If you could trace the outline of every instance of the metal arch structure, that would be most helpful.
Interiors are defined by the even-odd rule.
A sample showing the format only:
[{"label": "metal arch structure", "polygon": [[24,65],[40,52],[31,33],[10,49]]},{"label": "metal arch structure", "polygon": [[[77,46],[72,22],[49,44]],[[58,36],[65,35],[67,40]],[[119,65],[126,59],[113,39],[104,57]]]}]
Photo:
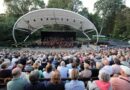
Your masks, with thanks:
[{"label": "metal arch structure", "polygon": [[[17,41],[15,35],[16,34],[15,31],[18,30],[26,32],[27,32],[31,33],[29,35],[25,37],[24,42],[28,39],[30,35],[31,35],[39,29],[42,28],[44,28],[44,25],[48,25],[57,24],[67,25],[72,27],[76,29],[76,30],[80,30],[87,38],[89,40],[91,40],[90,35],[89,37],[88,33],[93,32],[95,32],[97,36],[98,36],[98,32],[96,28],[92,22],[90,21],[85,17],[81,15],[79,15],[79,14],[68,10],[53,8],[46,8],[44,9],[36,10],[29,12],[26,14],[20,17],[15,23],[13,27],[13,29],[12,33],[15,44],[17,44]],[[98,41],[98,37],[97,38],[97,43]]]}]

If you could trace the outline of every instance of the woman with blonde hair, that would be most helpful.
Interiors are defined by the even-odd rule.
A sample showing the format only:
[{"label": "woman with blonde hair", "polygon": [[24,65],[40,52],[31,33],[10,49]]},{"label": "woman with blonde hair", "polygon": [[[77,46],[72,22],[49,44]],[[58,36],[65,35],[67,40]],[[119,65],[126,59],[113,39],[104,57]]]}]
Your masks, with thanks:
[{"label": "woman with blonde hair", "polygon": [[61,82],[61,79],[60,74],[58,70],[57,70],[53,72],[52,71],[51,79],[47,86],[47,90],[64,90],[64,84],[65,83]]}]

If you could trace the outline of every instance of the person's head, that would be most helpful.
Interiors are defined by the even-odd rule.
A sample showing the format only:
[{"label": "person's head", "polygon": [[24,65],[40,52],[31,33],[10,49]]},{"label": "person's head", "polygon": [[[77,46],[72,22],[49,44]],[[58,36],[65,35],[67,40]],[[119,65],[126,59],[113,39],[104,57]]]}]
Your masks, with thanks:
[{"label": "person's head", "polygon": [[69,60],[69,63],[73,63],[73,59],[71,57]]},{"label": "person's head", "polygon": [[28,60],[27,62],[26,60],[26,65],[32,65],[32,60]]},{"label": "person's head", "polygon": [[29,79],[32,84],[33,84],[39,81],[39,74],[38,70],[35,70],[31,72],[29,76]]},{"label": "person's head", "polygon": [[50,73],[52,70],[52,65],[51,64],[47,64],[45,69],[46,71],[46,72]]},{"label": "person's head", "polygon": [[72,68],[76,68],[77,67],[75,62],[72,63]]},{"label": "person's head", "polygon": [[80,69],[81,71],[84,70],[84,63],[81,63],[80,65]]},{"label": "person's head", "polygon": [[16,66],[22,70],[23,69],[23,65],[21,64],[19,64]]},{"label": "person's head", "polygon": [[130,68],[126,66],[121,65],[120,68],[121,68],[120,73],[121,75],[126,77],[130,76]]},{"label": "person's head", "polygon": [[33,66],[34,69],[38,69],[40,65],[38,64],[40,63],[34,63]]},{"label": "person's head", "polygon": [[21,73],[21,69],[17,67],[13,69],[12,71],[12,75],[15,79],[16,78],[20,77]]},{"label": "person's head", "polygon": [[73,69],[71,72],[71,79],[73,80],[77,80],[79,76],[79,73],[77,69]]},{"label": "person's head", "polygon": [[52,72],[51,79],[51,83],[55,84],[59,84],[61,80],[59,71],[55,70],[56,71]]},{"label": "person's head", "polygon": [[108,59],[104,58],[102,62],[104,66],[107,65],[109,65],[109,63]]},{"label": "person's head", "polygon": [[110,74],[109,74],[104,71],[105,72],[100,72],[98,76],[99,80],[100,80],[104,82],[108,82],[110,79]]},{"label": "person's head", "polygon": [[115,58],[114,61],[115,64],[120,65],[120,60],[117,58]]},{"label": "person's head", "polygon": [[96,69],[101,69],[103,65],[102,64],[101,62],[96,62]]},{"label": "person's head", "polygon": [[1,65],[1,69],[6,69],[7,67],[7,63],[2,63]]},{"label": "person's head", "polygon": [[126,61],[126,58],[123,56],[121,56],[120,59],[120,61]]},{"label": "person's head", "polygon": [[89,69],[90,67],[91,66],[87,63],[84,63],[84,69]]},{"label": "person's head", "polygon": [[61,61],[60,65],[63,66],[65,66],[65,62],[63,61]]}]

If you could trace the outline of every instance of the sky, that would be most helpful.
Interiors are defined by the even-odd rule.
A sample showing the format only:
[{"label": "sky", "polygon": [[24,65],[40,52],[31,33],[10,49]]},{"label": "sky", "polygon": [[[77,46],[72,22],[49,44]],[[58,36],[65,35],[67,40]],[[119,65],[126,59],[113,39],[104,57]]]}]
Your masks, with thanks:
[{"label": "sky", "polygon": [[[92,12],[90,13],[94,12],[94,8],[93,10],[94,6],[94,3],[98,0],[80,0],[82,1],[84,6],[88,8],[89,12]],[[6,6],[4,4],[4,0],[0,0],[0,13],[4,13],[6,9]],[[129,8],[130,6],[130,0],[126,0],[126,4]],[[44,0],[45,3],[49,2],[47,1],[49,0]]]}]

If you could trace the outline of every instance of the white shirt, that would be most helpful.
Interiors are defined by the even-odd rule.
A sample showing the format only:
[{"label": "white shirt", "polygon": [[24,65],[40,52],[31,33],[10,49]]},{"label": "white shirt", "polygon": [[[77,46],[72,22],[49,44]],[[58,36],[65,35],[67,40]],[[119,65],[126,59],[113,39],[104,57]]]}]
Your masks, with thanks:
[{"label": "white shirt", "polygon": [[49,73],[45,71],[43,72],[44,78],[51,78],[51,75],[52,71]]},{"label": "white shirt", "polygon": [[18,60],[18,58],[12,58],[11,65],[15,66],[15,62],[19,61]]}]

